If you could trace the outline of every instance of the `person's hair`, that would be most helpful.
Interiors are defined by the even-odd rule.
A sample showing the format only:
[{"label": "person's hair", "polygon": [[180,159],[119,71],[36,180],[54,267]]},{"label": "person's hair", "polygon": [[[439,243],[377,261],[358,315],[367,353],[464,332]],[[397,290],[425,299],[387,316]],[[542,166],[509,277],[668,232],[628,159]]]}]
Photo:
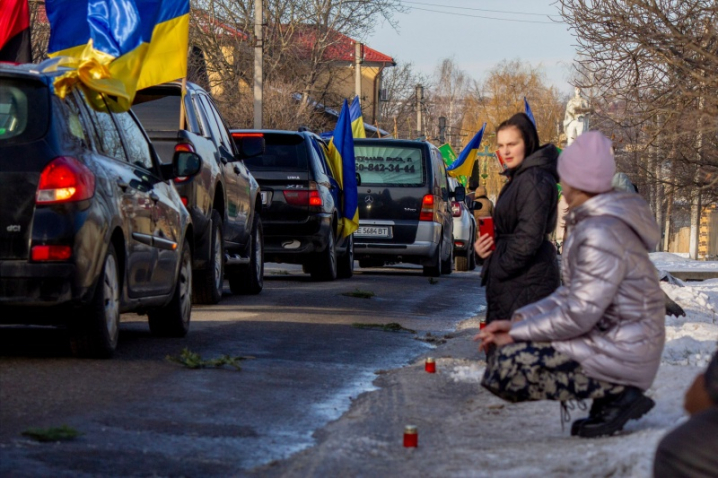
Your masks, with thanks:
[{"label": "person's hair", "polygon": [[478,181],[476,179],[472,179],[469,184],[469,189],[473,191],[477,189],[479,185]]},{"label": "person's hair", "polygon": [[525,150],[525,157],[527,157],[534,153],[539,147],[539,140],[536,128],[528,116],[524,113],[516,113],[513,116],[501,123],[497,129],[497,134],[502,130],[514,127],[518,129],[524,142]]}]

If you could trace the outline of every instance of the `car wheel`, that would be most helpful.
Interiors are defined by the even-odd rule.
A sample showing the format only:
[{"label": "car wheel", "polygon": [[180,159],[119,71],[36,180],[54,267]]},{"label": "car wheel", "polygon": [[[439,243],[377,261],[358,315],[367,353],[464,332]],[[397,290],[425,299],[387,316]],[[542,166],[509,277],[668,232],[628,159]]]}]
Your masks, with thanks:
[{"label": "car wheel", "polygon": [[149,324],[152,335],[168,337],[183,337],[189,332],[192,304],[192,256],[189,241],[185,238],[180,258],[180,265],[173,295],[169,303],[163,307],[148,311]]},{"label": "car wheel", "polygon": [[253,221],[253,232],[249,247],[249,257],[250,261],[248,265],[239,266],[228,274],[228,279],[232,293],[244,295],[255,295],[261,292],[263,288],[264,262],[263,251],[263,228],[259,214],[255,213]]},{"label": "car wheel", "polygon": [[193,279],[193,302],[199,304],[215,304],[221,301],[224,278],[224,253],[223,230],[223,222],[220,213],[214,209],[211,218],[211,247],[210,260],[207,269],[195,272]]},{"label": "car wheel", "polygon": [[337,278],[337,269],[338,269],[334,235],[331,231],[328,236],[327,245],[326,249],[318,254],[315,262],[311,268],[311,275],[312,279],[317,280],[332,281]]},{"label": "car wheel", "polygon": [[449,248],[449,256],[445,259],[441,261],[441,273],[447,275],[452,273],[453,267],[454,258],[453,253],[453,241]]},{"label": "car wheel", "polygon": [[79,357],[110,358],[113,354],[118,343],[120,315],[120,277],[116,252],[112,244],[110,244],[95,290],[92,302],[85,308],[81,312],[77,318],[68,324],[72,354]]},{"label": "car wheel", "polygon": [[423,275],[433,277],[439,277],[441,274],[442,257],[443,241],[443,235],[437,247],[433,257],[431,259],[431,265],[423,265]]},{"label": "car wheel", "polygon": [[346,251],[339,259],[338,268],[338,277],[343,279],[346,278],[351,278],[353,275],[354,263],[353,240],[353,234],[348,236],[347,240]]}]

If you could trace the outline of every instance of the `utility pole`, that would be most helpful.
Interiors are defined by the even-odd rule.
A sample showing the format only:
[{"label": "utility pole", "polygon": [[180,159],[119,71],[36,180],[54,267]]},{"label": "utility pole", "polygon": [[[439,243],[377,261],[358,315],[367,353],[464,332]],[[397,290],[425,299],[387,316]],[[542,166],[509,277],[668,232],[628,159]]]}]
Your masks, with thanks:
[{"label": "utility pole", "polygon": [[447,119],[443,116],[442,116],[438,118],[439,130],[439,141],[442,145],[446,142],[445,138],[446,126]]},{"label": "utility pole", "polygon": [[357,97],[361,98],[362,89],[361,86],[361,64],[363,60],[362,56],[363,45],[359,42],[355,42],[354,47],[355,47],[354,58],[355,82],[355,93]]},{"label": "utility pole", "polygon": [[416,89],[416,101],[417,121],[417,125],[418,137],[423,137],[422,116],[422,109],[424,88],[421,84],[417,84]]},{"label": "utility pole", "polygon": [[254,86],[253,90],[254,96],[253,106],[254,112],[254,129],[261,129],[263,120],[263,0],[255,0],[255,19],[254,23],[255,31],[254,64]]}]

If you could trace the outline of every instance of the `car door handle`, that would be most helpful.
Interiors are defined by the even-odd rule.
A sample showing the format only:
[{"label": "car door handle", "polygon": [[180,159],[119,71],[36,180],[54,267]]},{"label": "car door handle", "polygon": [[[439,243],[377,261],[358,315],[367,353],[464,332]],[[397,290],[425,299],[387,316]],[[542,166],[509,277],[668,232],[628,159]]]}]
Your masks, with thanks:
[{"label": "car door handle", "polygon": [[129,185],[125,180],[121,178],[117,178],[117,181],[116,181],[119,188],[122,189],[123,192],[126,191],[129,186]]},{"label": "car door handle", "polygon": [[160,197],[153,191],[151,192],[150,192],[149,196],[152,201],[156,203],[159,201]]}]

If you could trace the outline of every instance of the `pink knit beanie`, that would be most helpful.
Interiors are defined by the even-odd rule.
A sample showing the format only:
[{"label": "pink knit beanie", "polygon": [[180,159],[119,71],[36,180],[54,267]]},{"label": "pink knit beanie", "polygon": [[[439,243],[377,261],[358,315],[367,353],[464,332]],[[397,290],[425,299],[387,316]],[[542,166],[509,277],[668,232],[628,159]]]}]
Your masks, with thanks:
[{"label": "pink knit beanie", "polygon": [[603,193],[612,190],[612,181],[616,168],[612,150],[612,142],[598,131],[589,131],[578,136],[571,145],[564,149],[558,160],[558,172],[561,180],[573,188],[590,193]]}]

